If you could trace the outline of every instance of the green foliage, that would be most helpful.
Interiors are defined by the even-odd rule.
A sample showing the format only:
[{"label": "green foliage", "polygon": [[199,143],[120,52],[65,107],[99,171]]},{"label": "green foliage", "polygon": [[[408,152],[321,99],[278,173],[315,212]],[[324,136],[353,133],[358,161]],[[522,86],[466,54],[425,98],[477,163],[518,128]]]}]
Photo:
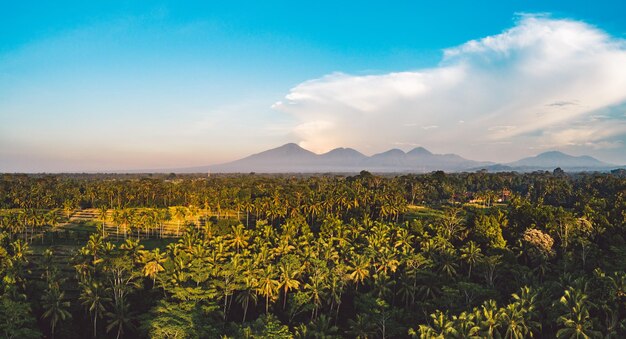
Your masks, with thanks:
[{"label": "green foliage", "polygon": [[18,339],[41,338],[42,334],[36,326],[36,322],[29,304],[25,302],[12,300],[6,296],[0,297],[0,336],[9,339]]},{"label": "green foliage", "polygon": [[626,241],[626,178],[610,174],[567,174],[557,173],[480,173],[407,175],[382,177],[367,172],[356,176],[171,176],[28,176],[6,175],[0,177],[0,296],[0,336],[102,338],[156,337],[161,338],[324,338],[435,337],[456,338],[597,337],[620,338],[626,336]]},{"label": "green foliage", "polygon": [[214,323],[214,312],[219,308],[214,305],[209,306],[193,302],[169,302],[161,299],[150,311],[144,318],[141,323],[141,329],[149,338],[210,338],[219,336],[219,323]]},{"label": "green foliage", "polygon": [[473,232],[477,240],[481,243],[491,248],[502,249],[506,247],[506,242],[503,237],[502,228],[506,226],[506,219],[501,218],[502,215],[480,215],[475,218]]},{"label": "green foliage", "polygon": [[293,336],[286,325],[281,324],[279,320],[271,314],[261,316],[256,320],[247,326],[243,326],[239,331],[238,336],[242,338],[251,339],[271,338],[282,339],[291,339]]}]

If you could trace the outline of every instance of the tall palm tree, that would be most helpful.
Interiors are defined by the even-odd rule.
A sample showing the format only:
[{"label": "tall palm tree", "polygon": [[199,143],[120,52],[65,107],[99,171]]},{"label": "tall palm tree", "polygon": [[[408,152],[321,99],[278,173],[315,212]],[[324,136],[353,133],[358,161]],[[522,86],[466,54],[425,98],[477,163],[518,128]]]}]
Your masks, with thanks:
[{"label": "tall palm tree", "polygon": [[270,300],[274,300],[280,287],[280,282],[276,278],[276,274],[274,266],[270,264],[263,269],[261,273],[261,278],[258,283],[257,292],[261,295],[265,297],[266,305],[266,315],[269,310],[269,304]]},{"label": "tall palm tree", "polygon": [[76,205],[75,202],[70,199],[63,201],[63,209],[66,215],[68,222],[74,210]]},{"label": "tall palm tree", "polygon": [[177,228],[176,235],[178,238],[179,234],[180,228],[182,220],[183,221],[184,221],[188,213],[187,212],[187,208],[186,208],[182,206],[178,206],[174,207],[173,212],[172,214],[173,218],[177,220]]},{"label": "tall palm tree", "polygon": [[325,284],[324,277],[325,279],[325,275],[319,271],[317,271],[310,277],[309,282],[304,284],[304,289],[310,297],[311,301],[314,306],[311,315],[311,319],[313,319],[318,315],[318,311],[321,307],[322,303]]},{"label": "tall palm tree", "polygon": [[165,270],[162,264],[166,262],[166,253],[161,253],[159,248],[157,248],[152,251],[142,251],[140,260],[144,265],[142,269],[144,276],[151,278],[153,281],[153,287],[156,282],[156,278],[159,273]]},{"label": "tall palm tree", "polygon": [[250,302],[252,301],[253,304],[256,304],[258,297],[256,293],[257,289],[257,284],[255,280],[249,277],[245,277],[244,280],[243,286],[240,290],[238,295],[236,297],[237,302],[242,306],[243,310],[243,316],[242,323],[245,323],[246,317]]},{"label": "tall palm tree", "polygon": [[300,273],[300,269],[295,267],[289,262],[281,262],[281,265],[279,267],[279,277],[280,287],[283,291],[283,310],[286,306],[287,295],[288,291],[292,289],[298,289],[300,285],[300,281],[297,279]]},{"label": "tall palm tree", "polygon": [[133,329],[132,320],[132,316],[129,310],[129,304],[124,300],[122,300],[113,304],[113,310],[106,313],[108,319],[108,323],[106,327],[107,334],[108,333],[116,329],[116,339],[119,339],[124,333],[124,329]]},{"label": "tall palm tree", "polygon": [[45,292],[42,298],[42,306],[44,311],[42,315],[42,319],[47,319],[50,321],[52,338],[54,338],[56,327],[59,322],[71,318],[71,314],[68,310],[70,306],[70,302],[66,300],[64,292],[61,292],[58,283],[52,283]]},{"label": "tall palm tree", "polygon": [[102,206],[98,208],[98,218],[102,223],[102,236],[105,237],[105,232],[106,222],[108,218],[108,209],[106,206]]},{"label": "tall palm tree", "polygon": [[[43,222],[48,225],[53,229],[55,229],[58,225],[60,221],[60,218],[58,214],[58,210],[57,209],[53,209],[48,212],[44,215]],[[42,234],[42,244],[43,242],[43,236]]]},{"label": "tall palm tree", "polygon": [[95,339],[97,336],[97,320],[102,317],[105,311],[105,303],[109,302],[110,298],[106,297],[105,294],[106,289],[98,282],[93,280],[81,283],[81,293],[79,299],[81,303],[93,318],[93,335]]},{"label": "tall palm tree", "polygon": [[527,318],[535,318],[537,315],[537,309],[536,311],[538,295],[536,291],[531,288],[527,286],[521,288],[519,293],[512,294],[512,298],[514,299],[516,303],[519,303]]},{"label": "tall palm tree", "polygon": [[461,258],[468,266],[468,279],[471,279],[472,268],[479,262],[482,258],[481,248],[473,241],[469,241],[465,246],[461,248],[460,253],[461,251]]}]

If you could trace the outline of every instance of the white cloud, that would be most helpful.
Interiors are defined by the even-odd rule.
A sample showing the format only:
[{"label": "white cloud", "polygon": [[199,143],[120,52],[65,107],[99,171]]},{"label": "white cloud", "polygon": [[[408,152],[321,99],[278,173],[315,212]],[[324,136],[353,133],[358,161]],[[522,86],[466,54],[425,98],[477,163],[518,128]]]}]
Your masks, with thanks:
[{"label": "white cloud", "polygon": [[[514,27],[501,33],[445,50],[441,64],[431,69],[375,75],[358,76],[335,73],[301,83],[292,89],[282,102],[274,103],[273,108],[291,115],[298,122],[293,132],[302,146],[318,151],[325,151],[337,146],[350,146],[370,153],[384,150],[395,144],[422,145],[443,152],[455,152],[478,159],[510,160],[544,149],[576,146],[621,147],[614,139],[625,134],[623,118],[591,119],[600,110],[626,102],[626,43],[610,36],[599,29],[579,21],[527,15],[522,17]],[[585,119],[585,126],[577,123]]]}]

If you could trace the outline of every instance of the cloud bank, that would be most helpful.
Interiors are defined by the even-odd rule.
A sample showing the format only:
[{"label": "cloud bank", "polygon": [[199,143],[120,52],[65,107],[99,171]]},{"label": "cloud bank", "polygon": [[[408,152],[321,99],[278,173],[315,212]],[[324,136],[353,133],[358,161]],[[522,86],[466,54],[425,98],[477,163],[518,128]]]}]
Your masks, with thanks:
[{"label": "cloud bank", "polygon": [[290,115],[297,121],[292,133],[303,147],[320,152],[340,146],[349,146],[368,152],[375,152],[399,145],[422,145],[440,152],[455,152],[471,158],[504,161],[550,149],[568,150],[572,152],[624,147],[622,141],[626,133],[626,43],[584,22],[529,15],[520,17],[515,26],[499,34],[468,42],[444,51],[442,60],[436,68],[363,76],[335,73],[304,82],[291,89],[283,100],[274,104],[273,108]]}]

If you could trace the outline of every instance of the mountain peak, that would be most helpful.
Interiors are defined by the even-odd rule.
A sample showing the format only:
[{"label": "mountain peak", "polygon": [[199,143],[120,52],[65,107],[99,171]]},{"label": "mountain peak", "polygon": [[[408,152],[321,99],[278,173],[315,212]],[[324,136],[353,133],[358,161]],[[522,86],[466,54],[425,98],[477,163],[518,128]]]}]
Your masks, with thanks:
[{"label": "mountain peak", "polygon": [[562,158],[567,157],[574,157],[559,151],[554,150],[552,151],[548,151],[541,153],[536,156],[536,158],[553,158],[558,157]]},{"label": "mountain peak", "polygon": [[[394,148],[381,153],[376,154],[378,155],[405,155],[406,153],[400,149]],[[374,156],[376,156],[375,154]]]},{"label": "mountain peak", "polygon": [[433,155],[432,152],[429,151],[423,147],[419,146],[421,147],[417,147],[407,153],[408,155],[419,156],[424,156]]},{"label": "mountain peak", "polygon": [[326,153],[320,155],[320,156],[325,157],[366,157],[363,154],[351,148],[338,147]]},{"label": "mountain peak", "polygon": [[298,145],[294,143],[287,143],[287,144],[268,150],[252,155],[248,157],[258,158],[275,157],[311,157],[316,156],[316,154],[303,148]]},{"label": "mountain peak", "polygon": [[289,149],[300,150],[304,150],[304,148],[295,143],[289,143],[285,144],[274,149]]}]

